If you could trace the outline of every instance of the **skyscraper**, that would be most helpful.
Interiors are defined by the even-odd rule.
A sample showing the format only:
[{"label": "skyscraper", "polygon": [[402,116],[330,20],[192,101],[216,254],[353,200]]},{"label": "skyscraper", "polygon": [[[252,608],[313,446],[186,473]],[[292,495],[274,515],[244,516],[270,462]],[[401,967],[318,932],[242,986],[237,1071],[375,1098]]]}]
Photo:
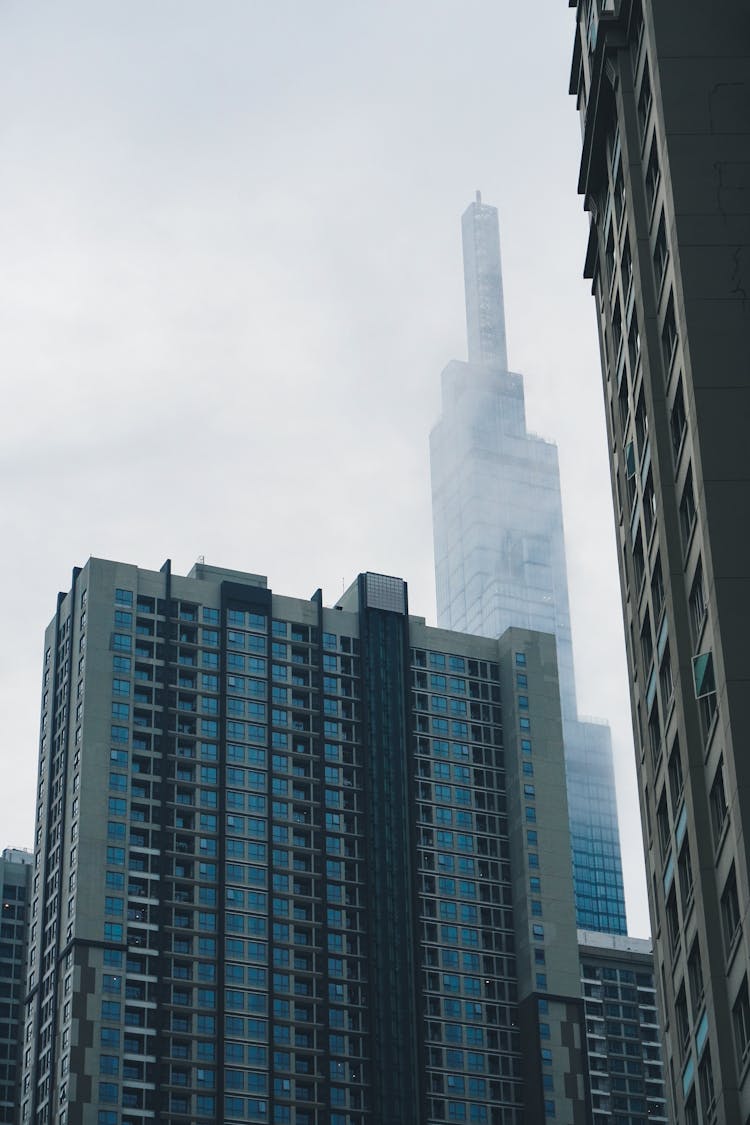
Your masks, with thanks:
[{"label": "skyscraper", "polygon": [[750,320],[746,274],[750,248],[750,21],[745,1],[610,0],[606,3],[578,2],[571,82],[581,115],[583,152],[578,186],[591,219],[585,269],[596,299],[643,828],[653,931],[672,1093],[680,1123],[750,1121],[750,1002],[747,989],[750,966],[747,769],[750,734],[747,649],[750,590],[748,419],[750,415]]},{"label": "skyscraper", "polygon": [[32,854],[19,849],[5,848],[0,860],[0,1123],[15,1123],[19,1121],[18,1112],[20,1081],[19,1067],[23,1020],[23,996],[26,966]]},{"label": "skyscraper", "polygon": [[526,430],[523,377],[508,370],[497,211],[477,195],[462,217],[469,362],[451,361],[442,374],[442,414],[430,437],[438,623],[444,627],[498,638],[511,625],[548,632],[556,637],[564,735],[577,920],[581,928],[624,934],[626,924],[611,740],[607,724],[581,720],[577,712],[557,448]]},{"label": "skyscraper", "polygon": [[550,636],[512,628],[499,641],[435,629],[408,615],[406,583],[397,578],[363,573],[335,607],[273,594],[261,576],[197,564],[187,577],[93,559],[75,574],[46,633],[30,955],[25,1017],[22,1121],[43,1125],[117,1125],[268,1122],[295,1125],[397,1125],[464,1121],[501,1125],[544,1120],[586,1120],[585,1035],[576,936],[555,646]]},{"label": "skyscraper", "polygon": [[587,1050],[591,1099],[591,1125],[605,1125],[625,1121],[630,1125],[654,1125],[671,1120],[668,1114],[657,1008],[652,945],[650,940],[618,935],[579,931],[581,974],[587,1033]]}]

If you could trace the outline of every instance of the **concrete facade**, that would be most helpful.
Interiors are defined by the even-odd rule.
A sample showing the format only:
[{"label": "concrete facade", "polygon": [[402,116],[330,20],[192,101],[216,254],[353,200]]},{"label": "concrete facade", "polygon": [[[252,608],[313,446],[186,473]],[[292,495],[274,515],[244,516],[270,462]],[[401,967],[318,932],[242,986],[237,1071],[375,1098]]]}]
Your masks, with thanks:
[{"label": "concrete facade", "polygon": [[719,0],[711,4],[670,0],[610,0],[578,4],[571,84],[582,117],[583,150],[579,185],[591,222],[585,269],[596,299],[643,823],[658,982],[665,1019],[665,1045],[671,1095],[680,1124],[750,1121],[750,1072],[748,802],[750,559],[750,471],[746,435],[750,406],[750,17],[745,1]]}]

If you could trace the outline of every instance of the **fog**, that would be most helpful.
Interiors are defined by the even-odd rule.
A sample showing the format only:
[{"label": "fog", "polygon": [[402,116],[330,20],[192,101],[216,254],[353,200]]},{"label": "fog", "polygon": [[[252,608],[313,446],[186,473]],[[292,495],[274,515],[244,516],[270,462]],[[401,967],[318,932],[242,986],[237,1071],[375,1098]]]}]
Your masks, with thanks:
[{"label": "fog", "polygon": [[594,308],[581,272],[588,228],[576,190],[580,137],[575,106],[567,94],[573,15],[562,0],[544,0],[529,12],[486,0],[413,0],[367,5],[356,0],[251,0],[34,3],[9,0],[0,19],[0,369],[3,383],[1,628],[2,845],[31,846],[33,829],[42,634],[73,567],[96,555],[186,572],[199,554],[209,562],[264,573],[277,591],[307,597],[319,585],[330,603],[361,569],[379,570],[407,578],[412,611],[435,621],[427,434],[439,414],[440,371],[451,357],[465,356],[460,215],[477,188],[500,210],[509,367],[524,372],[528,426],[559,444],[578,697],[582,711],[607,717],[613,727],[630,932],[648,933]]}]

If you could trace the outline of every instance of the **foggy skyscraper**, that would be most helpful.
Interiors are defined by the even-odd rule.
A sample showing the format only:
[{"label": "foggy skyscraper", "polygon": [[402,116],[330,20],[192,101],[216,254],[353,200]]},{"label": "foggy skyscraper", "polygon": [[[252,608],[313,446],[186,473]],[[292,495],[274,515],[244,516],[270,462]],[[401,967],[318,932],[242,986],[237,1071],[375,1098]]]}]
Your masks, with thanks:
[{"label": "foggy skyscraper", "polygon": [[483,203],[479,192],[462,217],[469,362],[451,361],[442,374],[442,416],[431,435],[431,463],[438,620],[441,626],[498,638],[511,625],[553,633],[556,637],[565,746],[577,916],[579,927],[622,934],[626,927],[610,731],[606,724],[580,720],[577,714],[557,447],[526,430],[523,377],[508,370],[497,210]]}]

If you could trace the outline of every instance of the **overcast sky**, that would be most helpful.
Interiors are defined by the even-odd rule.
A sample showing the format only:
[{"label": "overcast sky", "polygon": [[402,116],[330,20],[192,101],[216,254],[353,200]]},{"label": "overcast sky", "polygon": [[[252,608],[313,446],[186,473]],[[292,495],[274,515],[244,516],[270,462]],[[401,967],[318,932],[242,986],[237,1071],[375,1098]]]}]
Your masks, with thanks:
[{"label": "overcast sky", "polygon": [[2,537],[0,712],[0,845],[32,845],[42,634],[73,568],[94,554],[158,569],[168,556],[181,574],[202,554],[211,563],[265,573],[277,591],[307,597],[320,585],[328,603],[364,568],[407,577],[412,611],[435,621],[428,453],[428,431],[438,416],[440,371],[450,358],[466,358],[459,216],[478,188],[500,214],[510,366],[525,375],[529,427],[559,443],[580,708],[611,721],[614,737],[630,931],[645,936],[648,927],[593,298],[581,275],[588,226],[576,188],[581,138],[574,103],[567,93],[574,17],[564,0],[542,0],[530,8],[494,0],[133,0],[4,1],[0,18],[0,368],[2,375]]}]

